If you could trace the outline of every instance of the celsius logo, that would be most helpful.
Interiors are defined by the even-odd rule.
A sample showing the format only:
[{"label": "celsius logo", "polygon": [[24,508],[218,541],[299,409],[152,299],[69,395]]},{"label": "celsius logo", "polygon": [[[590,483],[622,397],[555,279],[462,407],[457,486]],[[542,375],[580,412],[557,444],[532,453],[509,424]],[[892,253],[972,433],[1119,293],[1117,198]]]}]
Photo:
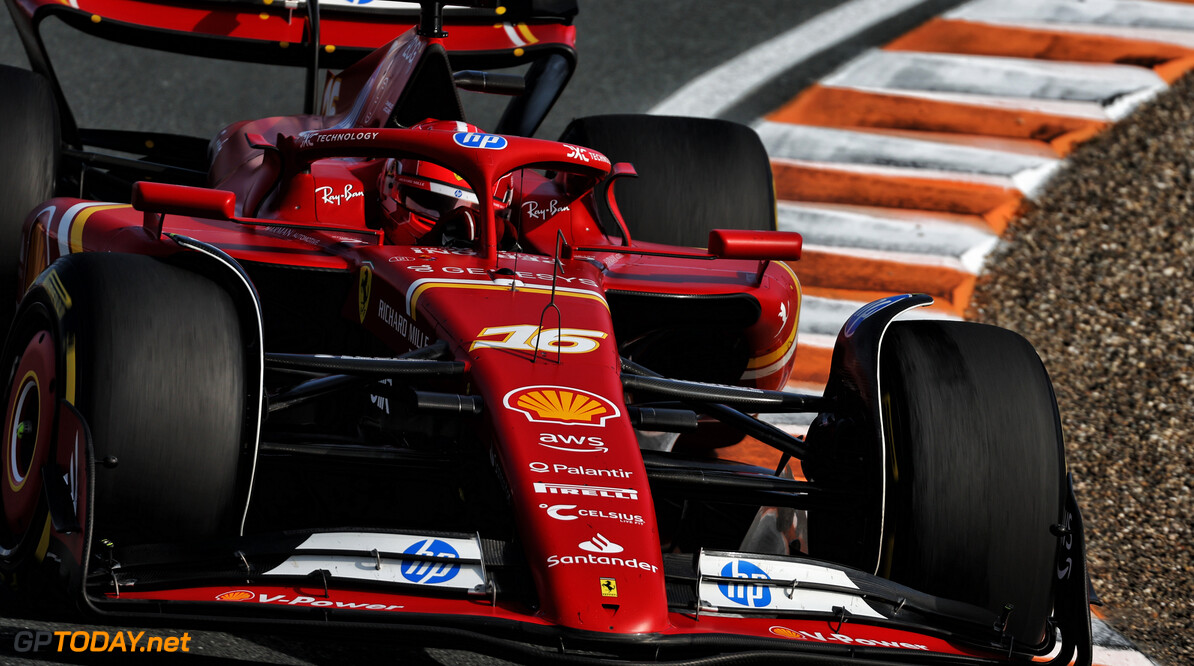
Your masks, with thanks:
[{"label": "celsius logo", "polygon": [[593,553],[614,554],[623,552],[624,548],[605,537],[598,532],[593,538],[577,545],[582,550]]},{"label": "celsius logo", "polygon": [[454,140],[460,146],[468,148],[479,148],[495,150],[500,150],[505,148],[509,142],[502,136],[473,132],[458,132],[452,135]]},{"label": "celsius logo", "polygon": [[[730,583],[724,582],[718,584],[718,588],[723,595],[732,602],[745,606],[762,607],[768,606],[771,601],[771,592],[769,587],[750,583]],[[736,560],[726,564],[721,571],[721,576],[725,578],[735,578],[755,580],[770,580],[769,576],[758,566],[748,561],[742,560]]]},{"label": "celsius logo", "polygon": [[[401,569],[401,573],[404,578],[412,583],[433,585],[451,580],[459,572],[459,565],[440,562],[420,561],[405,562]],[[459,555],[453,547],[439,539],[425,539],[415,543],[404,550],[404,554],[428,557],[451,558],[459,559]]]},{"label": "celsius logo", "polygon": [[546,508],[549,516],[557,520],[566,521],[576,520],[578,516],[568,515],[562,512],[567,511],[575,510],[578,505],[553,505],[549,506],[541,503],[540,508]]},{"label": "celsius logo", "polygon": [[545,509],[548,516],[554,519],[564,521],[570,521],[578,519],[578,517],[612,519],[626,524],[637,525],[645,525],[642,515],[591,509],[578,509],[576,505],[557,504],[557,505],[540,504],[538,508]]}]

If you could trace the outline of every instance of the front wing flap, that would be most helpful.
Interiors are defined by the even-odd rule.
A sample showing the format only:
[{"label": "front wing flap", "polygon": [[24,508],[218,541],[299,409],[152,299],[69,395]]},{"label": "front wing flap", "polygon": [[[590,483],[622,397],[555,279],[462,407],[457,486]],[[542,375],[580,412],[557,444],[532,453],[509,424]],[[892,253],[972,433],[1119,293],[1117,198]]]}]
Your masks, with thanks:
[{"label": "front wing flap", "polygon": [[[84,595],[91,610],[137,623],[209,626],[265,624],[285,630],[320,626],[322,631],[408,634],[423,644],[457,647],[467,635],[469,648],[522,662],[570,657],[593,663],[646,659],[690,659],[724,653],[751,660],[765,655],[790,659],[801,653],[822,655],[829,663],[873,659],[875,663],[998,663],[1006,658],[985,610],[930,597],[858,571],[806,559],[718,551],[666,556],[670,611],[667,631],[648,635],[626,635],[564,629],[538,617],[527,579],[517,576],[523,556],[516,545],[460,534],[347,530],[309,531],[251,537],[202,547],[136,546],[112,551],[108,563],[92,567]],[[618,581],[604,581],[613,613],[618,608]]]}]

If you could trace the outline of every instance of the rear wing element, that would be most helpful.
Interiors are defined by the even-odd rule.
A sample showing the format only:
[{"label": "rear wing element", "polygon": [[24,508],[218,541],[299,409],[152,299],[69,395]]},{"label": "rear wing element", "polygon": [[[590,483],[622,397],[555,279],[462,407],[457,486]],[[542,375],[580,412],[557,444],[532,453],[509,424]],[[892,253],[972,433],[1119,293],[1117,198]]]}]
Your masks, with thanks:
[{"label": "rear wing element", "polygon": [[[111,41],[168,52],[234,61],[301,67],[309,69],[306,113],[313,113],[323,80],[317,73],[319,69],[341,70],[420,23],[420,3],[383,0],[208,0],[201,2],[130,0],[6,0],[33,70],[50,80],[57,97],[66,143],[78,145],[78,130],[37,29],[40,23],[51,16],[78,30]],[[497,69],[532,64],[524,99],[536,94],[531,78],[551,78],[554,99],[575,68],[575,0],[461,0],[450,4],[471,6],[442,8],[443,42],[454,70]],[[516,126],[503,129],[515,134]]]}]

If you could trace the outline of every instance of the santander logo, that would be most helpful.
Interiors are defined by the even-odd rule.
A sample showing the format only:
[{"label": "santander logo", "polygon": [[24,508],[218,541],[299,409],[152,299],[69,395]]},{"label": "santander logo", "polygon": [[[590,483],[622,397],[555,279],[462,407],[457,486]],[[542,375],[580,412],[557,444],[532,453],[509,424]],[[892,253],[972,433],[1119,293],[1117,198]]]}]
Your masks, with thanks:
[{"label": "santander logo", "polygon": [[602,534],[598,533],[591,539],[578,544],[579,548],[587,552],[606,554],[614,554],[623,552],[624,548],[605,537]]}]

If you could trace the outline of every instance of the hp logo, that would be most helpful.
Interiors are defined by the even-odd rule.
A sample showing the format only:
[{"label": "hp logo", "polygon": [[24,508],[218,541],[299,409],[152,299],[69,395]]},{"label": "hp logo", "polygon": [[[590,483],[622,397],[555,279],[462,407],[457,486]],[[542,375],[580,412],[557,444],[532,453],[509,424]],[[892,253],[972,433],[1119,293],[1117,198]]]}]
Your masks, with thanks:
[{"label": "hp logo", "polygon": [[[455,577],[459,570],[459,564],[449,564],[442,562],[413,561],[402,564],[401,573],[404,578],[412,583],[432,585],[448,581]],[[410,555],[459,559],[459,555],[453,547],[439,539],[426,539],[417,542],[405,549],[404,553]]]},{"label": "hp logo", "polygon": [[453,139],[458,145],[468,148],[478,148],[494,150],[500,150],[505,148],[509,142],[502,136],[471,132],[458,132],[453,135]]},{"label": "hp logo", "polygon": [[[771,591],[768,586],[746,583],[719,583],[718,587],[721,593],[729,600],[740,605],[752,607],[767,607],[771,601]],[[721,572],[721,577],[755,580],[770,580],[769,576],[758,566],[750,562],[742,560],[736,560],[725,565]]]}]

